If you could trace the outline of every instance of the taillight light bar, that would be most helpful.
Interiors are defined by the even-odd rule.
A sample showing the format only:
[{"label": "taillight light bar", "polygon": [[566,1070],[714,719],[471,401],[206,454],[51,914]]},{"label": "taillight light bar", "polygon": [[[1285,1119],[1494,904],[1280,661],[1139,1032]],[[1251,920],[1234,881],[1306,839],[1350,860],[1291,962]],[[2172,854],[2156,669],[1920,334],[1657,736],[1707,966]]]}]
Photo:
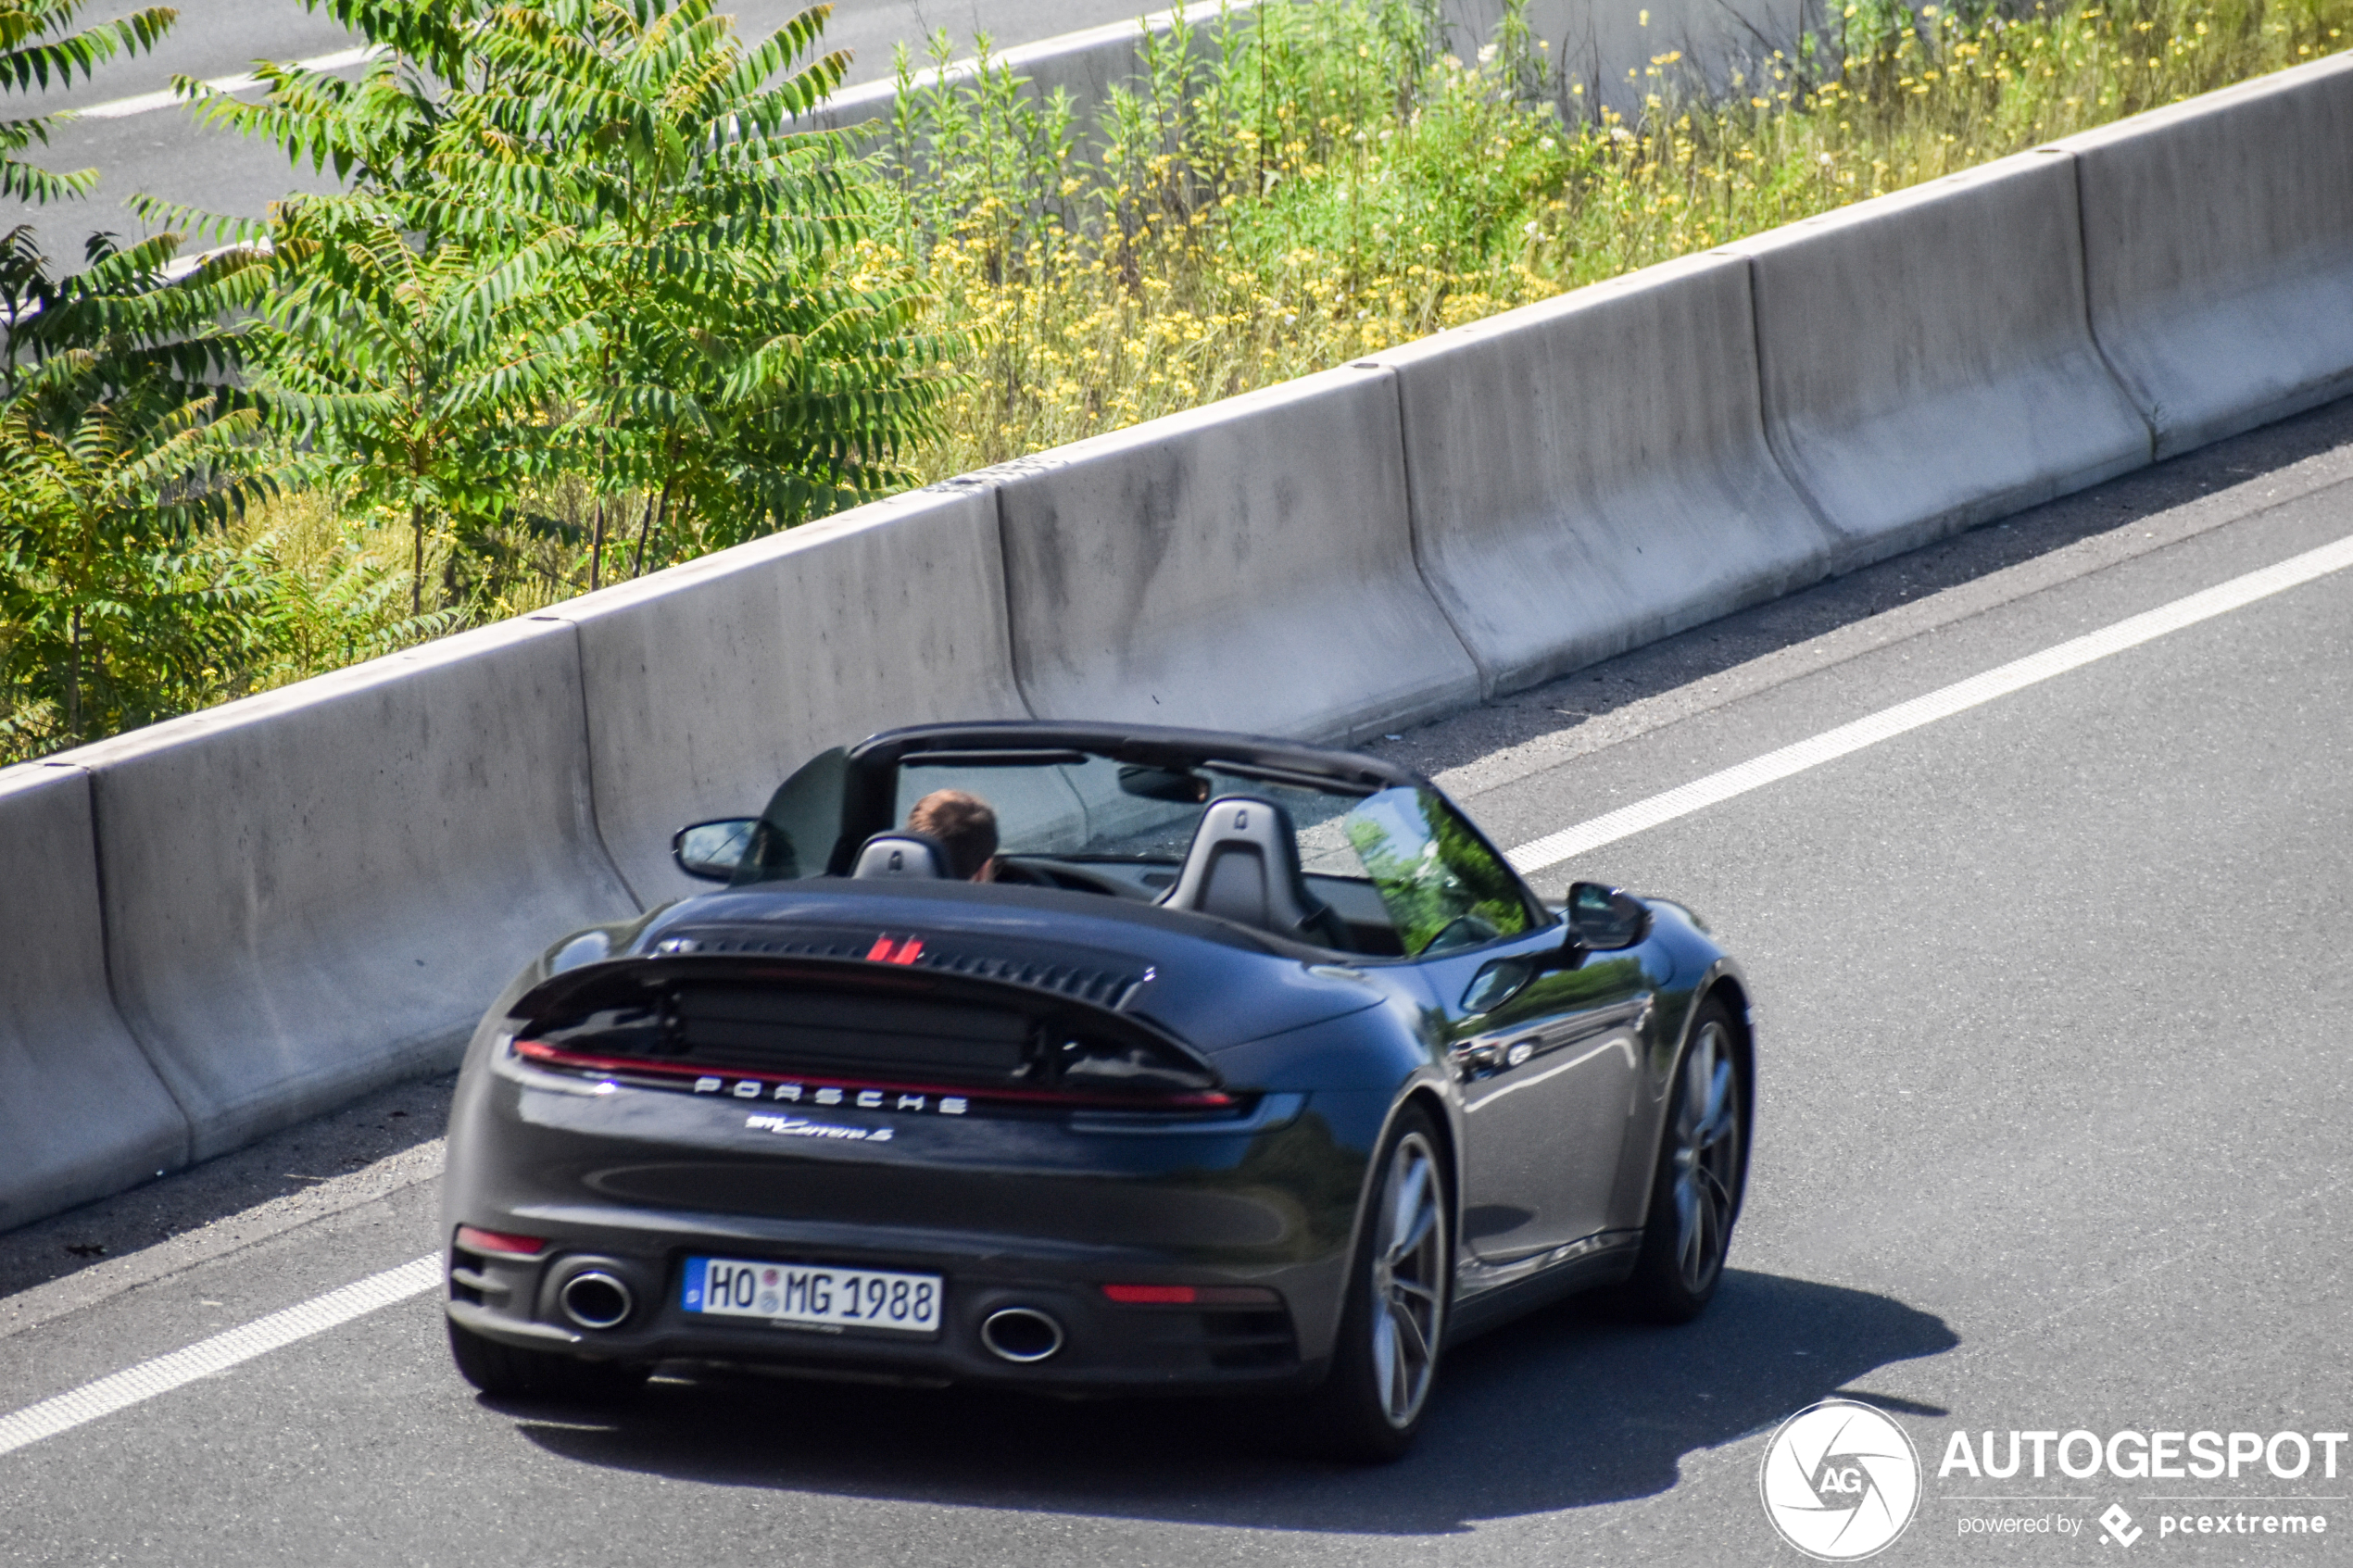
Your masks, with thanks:
[{"label": "taillight light bar", "polygon": [[507,1233],[497,1233],[462,1224],[457,1227],[455,1244],[459,1248],[475,1253],[524,1259],[536,1258],[546,1250],[548,1245],[547,1239]]},{"label": "taillight light bar", "polygon": [[1106,1284],[1100,1286],[1104,1297],[1113,1303],[1124,1305],[1186,1305],[1277,1308],[1282,1303],[1278,1293],[1269,1287],[1150,1284]]},{"label": "taillight light bar", "polygon": [[538,1064],[565,1069],[651,1077],[690,1088],[701,1078],[718,1078],[735,1084],[794,1085],[808,1088],[960,1098],[978,1101],[1122,1109],[1231,1109],[1240,1102],[1224,1090],[1188,1091],[1153,1096],[1121,1096],[880,1080],[862,1080],[788,1073],[613,1057],[572,1051],[536,1040],[516,1038],[510,1047],[516,1056]]}]

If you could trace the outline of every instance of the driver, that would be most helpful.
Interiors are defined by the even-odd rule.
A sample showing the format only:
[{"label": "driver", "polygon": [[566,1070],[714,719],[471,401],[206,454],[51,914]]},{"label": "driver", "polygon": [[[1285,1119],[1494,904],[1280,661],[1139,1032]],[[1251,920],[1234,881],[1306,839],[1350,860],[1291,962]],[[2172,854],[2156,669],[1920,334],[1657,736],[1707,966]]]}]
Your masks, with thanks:
[{"label": "driver", "polygon": [[999,836],[996,814],[988,804],[971,793],[945,787],[923,797],[911,808],[905,826],[908,831],[927,835],[946,849],[952,876],[975,882],[994,881]]}]

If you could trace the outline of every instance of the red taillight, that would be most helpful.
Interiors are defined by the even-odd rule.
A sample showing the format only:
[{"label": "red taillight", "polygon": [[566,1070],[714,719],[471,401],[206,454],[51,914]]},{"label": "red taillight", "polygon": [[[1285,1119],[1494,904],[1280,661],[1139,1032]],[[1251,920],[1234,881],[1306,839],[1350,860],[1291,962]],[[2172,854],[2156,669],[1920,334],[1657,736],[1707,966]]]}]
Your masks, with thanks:
[{"label": "red taillight", "polygon": [[456,1245],[460,1248],[473,1252],[522,1258],[535,1258],[547,1248],[547,1242],[543,1238],[488,1231],[467,1225],[459,1225],[456,1234]]},{"label": "red taillight", "polygon": [[1195,1305],[1208,1307],[1275,1308],[1281,1304],[1281,1297],[1272,1289],[1258,1286],[1131,1284],[1105,1284],[1101,1288],[1107,1300],[1123,1305]]},{"label": "red taillight", "polygon": [[1114,1302],[1135,1305],[1149,1304],[1189,1305],[1196,1302],[1199,1293],[1196,1286],[1180,1285],[1106,1284],[1101,1288],[1105,1297]]}]

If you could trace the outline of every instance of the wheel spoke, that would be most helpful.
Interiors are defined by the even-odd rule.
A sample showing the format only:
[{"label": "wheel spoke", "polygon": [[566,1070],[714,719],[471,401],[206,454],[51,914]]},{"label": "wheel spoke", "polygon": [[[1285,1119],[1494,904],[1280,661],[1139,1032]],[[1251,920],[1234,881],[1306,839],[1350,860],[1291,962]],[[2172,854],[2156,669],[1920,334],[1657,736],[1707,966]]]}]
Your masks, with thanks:
[{"label": "wheel spoke", "polygon": [[1424,1205],[1413,1218],[1411,1231],[1390,1247],[1389,1256],[1392,1263],[1401,1261],[1420,1248],[1432,1233],[1439,1220],[1435,1203]]},{"label": "wheel spoke", "polygon": [[1389,1309],[1397,1326],[1398,1337],[1408,1365],[1426,1363],[1430,1354],[1429,1343],[1424,1329],[1414,1314],[1400,1304],[1392,1302]]},{"label": "wheel spoke", "polygon": [[[1412,1229],[1413,1218],[1421,1210],[1429,1174],[1429,1168],[1427,1160],[1414,1159],[1407,1167],[1403,1179],[1398,1182],[1395,1198],[1390,1207],[1389,1236],[1393,1238],[1404,1236]],[[1394,1257],[1410,1244],[1405,1240],[1392,1240],[1389,1254]]]},{"label": "wheel spoke", "polygon": [[1728,1186],[1713,1170],[1703,1168],[1699,1173],[1703,1185],[1702,1189],[1707,1202],[1721,1219],[1729,1221],[1732,1207],[1732,1198]]},{"label": "wheel spoke", "polygon": [[1700,1121],[1701,1142],[1704,1146],[1716,1144],[1730,1132],[1733,1120],[1732,1069],[1730,1061],[1719,1061],[1714,1069],[1709,1085],[1706,1111]]}]

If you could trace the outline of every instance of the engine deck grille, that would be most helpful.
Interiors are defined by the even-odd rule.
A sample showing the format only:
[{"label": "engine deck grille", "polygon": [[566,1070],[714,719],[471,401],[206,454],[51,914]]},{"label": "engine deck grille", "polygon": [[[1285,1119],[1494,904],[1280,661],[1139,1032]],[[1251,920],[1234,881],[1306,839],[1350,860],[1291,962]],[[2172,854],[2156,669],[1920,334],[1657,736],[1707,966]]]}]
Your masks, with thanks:
[{"label": "engine deck grille", "polygon": [[[1008,983],[1117,1010],[1147,977],[1147,972],[1038,955],[1035,950],[1022,953],[992,952],[968,939],[923,938],[917,956],[904,961],[914,967]],[[669,950],[709,955],[804,957],[863,961],[870,955],[875,934],[807,934],[787,937],[767,931],[703,927],[673,931],[662,944]]]},{"label": "engine deck grille", "polygon": [[963,1079],[972,1075],[1010,1079],[1020,1073],[1029,1060],[1032,1025],[1018,1012],[971,1006],[746,986],[698,985],[678,987],[673,1040],[685,1059],[749,1070]]}]

